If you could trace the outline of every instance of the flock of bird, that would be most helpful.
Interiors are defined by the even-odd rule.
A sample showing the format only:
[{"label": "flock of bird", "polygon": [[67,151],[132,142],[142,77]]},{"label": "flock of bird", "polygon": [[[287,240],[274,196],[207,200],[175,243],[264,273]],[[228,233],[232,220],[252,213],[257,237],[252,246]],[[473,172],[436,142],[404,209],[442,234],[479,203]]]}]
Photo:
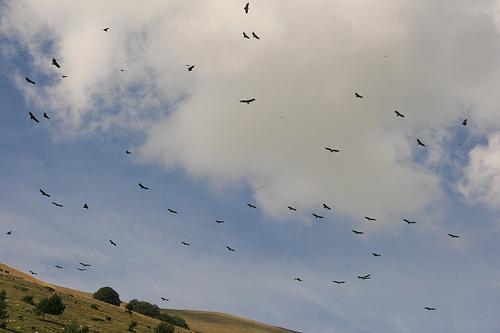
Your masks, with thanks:
[{"label": "flock of bird", "polygon": [[[92,265],[81,262],[76,269],[83,272],[87,270]],[[246,99],[241,99],[239,103],[249,104],[256,101],[255,97]],[[340,153],[340,149],[329,147],[324,147],[324,149],[331,153]],[[358,275],[357,278],[361,280],[368,280],[372,277],[370,273],[363,275]],[[38,189],[43,197],[51,198],[51,195],[43,189]],[[29,112],[30,119],[37,123],[41,123],[32,112]],[[246,3],[243,9],[245,14],[249,14],[250,8],[250,3]],[[142,190],[150,190],[150,188],[138,181],[138,187]],[[51,64],[60,70],[61,66],[54,57]],[[375,222],[376,218],[364,215],[364,219],[368,222]],[[406,116],[398,110],[394,110],[396,117],[405,118]],[[324,219],[323,215],[313,212],[312,215],[315,219]],[[357,99],[362,99],[366,97],[355,91],[353,96]],[[418,146],[426,147],[423,141],[417,137],[416,142]],[[356,235],[364,235],[363,231],[352,229],[352,232]],[[405,218],[403,222],[409,225],[418,223]],[[55,201],[50,201],[55,207],[62,208],[62,204]],[[338,285],[347,283],[343,280],[333,280],[332,282]],[[322,207],[326,210],[332,210],[331,206],[323,202]],[[25,77],[26,82],[33,85],[37,83],[28,77]],[[227,252],[237,252],[233,247],[226,245]],[[195,65],[186,65],[189,72],[194,71]],[[178,214],[178,211],[168,207],[168,212],[172,214]],[[425,306],[424,310],[435,311],[436,307]],[[448,236],[455,239],[460,237],[459,235],[448,233]],[[253,38],[259,40],[260,38],[254,31],[251,34]],[[257,209],[257,205],[246,203],[249,208]],[[286,207],[292,212],[297,212],[296,208],[292,206]],[[110,239],[109,242],[111,246],[118,246],[117,243]],[[182,246],[191,246],[191,243],[181,241]],[[294,281],[305,282],[301,277],[295,277]],[[50,118],[47,113],[43,113],[43,118],[49,120]],[[466,127],[468,119],[464,119],[461,124]],[[88,204],[84,203],[82,209],[90,209]],[[382,255],[373,251],[372,256],[379,257]],[[218,224],[223,224],[225,220],[214,220]],[[242,32],[245,39],[250,39],[246,32]],[[161,297],[161,301],[169,301],[169,298]],[[107,27],[102,30],[107,33],[111,28]],[[59,265],[53,265],[57,269],[64,269]],[[37,275],[36,271],[28,270],[33,275]],[[125,153],[130,156],[132,151],[126,150]],[[8,231],[6,235],[12,235],[12,231]],[[67,78],[67,75],[62,75],[61,78]],[[124,72],[124,69],[119,70]]]}]

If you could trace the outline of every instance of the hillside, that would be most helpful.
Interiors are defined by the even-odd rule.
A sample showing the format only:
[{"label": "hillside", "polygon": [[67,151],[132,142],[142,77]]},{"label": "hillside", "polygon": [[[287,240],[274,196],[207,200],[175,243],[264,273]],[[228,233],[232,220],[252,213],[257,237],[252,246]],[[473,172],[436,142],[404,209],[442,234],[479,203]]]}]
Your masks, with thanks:
[{"label": "hillside", "polygon": [[[135,332],[153,332],[160,321],[137,313],[127,313],[125,309],[125,303],[118,307],[93,299],[92,294],[49,284],[1,263],[0,265],[0,289],[4,289],[7,293],[7,300],[9,317],[8,322],[8,331],[15,332],[61,332],[64,326],[72,321],[87,325],[92,332],[127,332],[128,326],[131,321],[138,322]],[[188,310],[162,309],[163,312],[184,318],[191,329],[176,328],[176,333],[200,332],[207,333],[294,333],[292,331],[260,323],[250,320],[222,313]],[[63,315],[56,317],[48,314],[43,322],[40,317],[34,314],[34,306],[21,301],[24,296],[33,296],[34,302],[50,295],[55,291],[61,296],[66,307]]]}]

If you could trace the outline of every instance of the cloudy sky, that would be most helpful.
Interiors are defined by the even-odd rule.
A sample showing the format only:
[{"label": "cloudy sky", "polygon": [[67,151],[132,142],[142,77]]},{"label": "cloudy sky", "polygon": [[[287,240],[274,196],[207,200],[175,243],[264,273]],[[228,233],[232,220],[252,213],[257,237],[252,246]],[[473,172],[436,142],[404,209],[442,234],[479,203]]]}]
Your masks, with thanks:
[{"label": "cloudy sky", "polygon": [[[48,282],[90,291],[108,284],[118,290],[123,299],[140,298],[168,307],[222,311],[306,332],[498,332],[500,300],[500,111],[500,1],[486,0],[295,0],[251,1],[249,15],[243,12],[244,1],[234,0],[102,1],[0,0],[0,234],[0,260],[25,271],[32,269]],[[81,260],[92,264],[91,270],[81,273],[74,269]],[[261,39],[244,39],[242,33],[256,33]],[[361,281],[356,276],[370,273],[373,279]],[[248,105],[238,102],[249,97],[257,100]],[[171,298],[170,304],[161,304],[160,295]],[[339,148],[340,153],[329,153],[324,147]],[[332,279],[347,281],[342,286],[333,285]],[[367,222],[363,216],[375,216],[376,222]],[[149,191],[139,189],[138,182],[150,187]],[[62,209],[52,205],[51,200],[63,203]],[[435,313],[424,310],[425,306],[437,307]],[[53,197],[41,197],[40,187]],[[28,119],[31,111],[41,123]],[[50,65],[55,57],[62,68]],[[403,218],[418,222],[407,226]],[[62,271],[53,268],[54,263],[65,267]],[[351,229],[365,232],[356,237]],[[196,65],[190,73],[185,64]],[[417,146],[418,137],[427,147]],[[406,117],[395,117],[396,109]],[[452,240],[447,233],[461,235]],[[37,85],[25,82],[26,75]],[[237,250],[228,253],[226,244]]]}]

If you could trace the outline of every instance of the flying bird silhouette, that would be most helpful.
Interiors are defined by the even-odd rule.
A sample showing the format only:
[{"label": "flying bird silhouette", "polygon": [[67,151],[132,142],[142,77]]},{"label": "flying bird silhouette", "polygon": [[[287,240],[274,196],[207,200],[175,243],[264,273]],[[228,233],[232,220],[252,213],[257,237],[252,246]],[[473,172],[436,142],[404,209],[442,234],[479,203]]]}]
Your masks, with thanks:
[{"label": "flying bird silhouette", "polygon": [[364,218],[369,221],[376,221],[376,218],[368,217],[370,216],[365,216]]},{"label": "flying bird silhouette", "polygon": [[320,215],[313,213],[312,214],[313,216],[318,219],[323,219],[324,217]]},{"label": "flying bird silhouette", "polygon": [[37,275],[39,274],[31,270],[28,271],[33,275]]},{"label": "flying bird silhouette", "polygon": [[407,219],[404,219],[402,220],[408,224],[416,224],[416,221],[412,221]]},{"label": "flying bird silhouette", "polygon": [[458,238],[461,236],[453,234],[449,233],[448,232],[448,236],[450,236],[452,238]]},{"label": "flying bird silhouette", "polygon": [[296,208],[292,207],[293,206],[288,206],[288,209],[291,211],[296,211]]},{"label": "flying bird silhouette", "polygon": [[138,185],[141,189],[148,190],[150,189],[139,182]]},{"label": "flying bird silhouette", "polygon": [[341,281],[333,280],[332,282],[337,284],[341,284],[345,283],[345,281]]},{"label": "flying bird silhouette", "polygon": [[67,78],[69,76],[65,75],[60,76],[63,78]]},{"label": "flying bird silhouette", "polygon": [[5,234],[10,235],[12,234],[12,231],[9,231]]},{"label": "flying bird silhouette", "polygon": [[256,99],[254,98],[250,98],[252,99],[248,99],[240,100],[240,103],[245,103],[249,105],[250,103],[255,101]]},{"label": "flying bird silhouette", "polygon": [[89,206],[85,203],[84,202],[83,209],[89,209]]},{"label": "flying bird silhouette", "polygon": [[359,94],[360,93],[355,92],[355,97],[358,98],[363,98],[365,97]]},{"label": "flying bird silhouette", "polygon": [[324,147],[324,149],[326,149],[328,151],[333,153],[334,152],[338,153],[339,151],[340,153],[340,150],[328,147]]},{"label": "flying bird silhouette", "polygon": [[249,203],[247,203],[247,206],[251,208],[258,208],[256,206]]},{"label": "flying bird silhouette", "polygon": [[362,276],[358,276],[358,278],[362,280],[366,280],[371,278],[371,274],[369,274]]},{"label": "flying bird silhouette", "polygon": [[88,270],[85,268],[75,268],[79,271],[83,271],[81,272],[86,271]]},{"label": "flying bird silhouette", "polygon": [[468,118],[467,120],[467,118],[463,120],[462,125],[465,126],[467,125]]},{"label": "flying bird silhouette", "polygon": [[110,244],[116,247],[117,245],[113,240],[109,240]]},{"label": "flying bird silhouette", "polygon": [[216,223],[221,224],[225,222],[222,220],[215,220]]},{"label": "flying bird silhouette", "polygon": [[250,39],[250,38],[244,31],[243,33],[243,37],[246,39]]},{"label": "flying bird silhouette", "polygon": [[323,204],[323,208],[329,210],[331,210],[331,207],[330,207],[324,203]]},{"label": "flying bird silhouette", "polygon": [[419,146],[426,147],[426,145],[419,139],[417,139],[417,143]]},{"label": "flying bird silhouette", "polygon": [[178,214],[178,212],[174,210],[169,208],[168,211],[173,214]]},{"label": "flying bird silhouette", "polygon": [[297,277],[294,279],[296,281],[303,282],[303,280],[301,278]]},{"label": "flying bird silhouette", "polygon": [[244,10],[247,15],[249,11],[249,3],[248,1],[244,7]]},{"label": "flying bird silhouette", "polygon": [[39,190],[43,196],[50,197],[52,197],[50,195],[43,190],[41,189],[39,189]]},{"label": "flying bird silhouette", "polygon": [[107,27],[102,30],[105,32],[109,32],[107,31],[111,28]]},{"label": "flying bird silhouette", "polygon": [[405,116],[405,115],[401,113],[397,110],[394,111],[397,117],[400,117],[404,118]]},{"label": "flying bird silhouette", "polygon": [[52,201],[52,204],[56,206],[57,207],[61,207],[59,208],[63,207],[63,205],[56,202]]},{"label": "flying bird silhouette", "polygon": [[380,257],[381,255],[377,253],[376,254],[375,252],[371,254],[376,257]]},{"label": "flying bird silhouette", "polygon": [[44,112],[43,115],[44,118],[49,119],[50,119],[48,115],[46,115],[48,114]]},{"label": "flying bird silhouette", "polygon": [[25,77],[25,80],[29,83],[33,84],[34,85],[37,83],[35,82],[29,78],[27,77]]},{"label": "flying bird silhouette", "polygon": [[168,303],[169,299],[164,297],[160,297],[162,301],[167,301]]},{"label": "flying bird silhouette", "polygon": [[88,264],[85,263],[81,262],[80,262],[79,264],[84,267],[89,267],[92,265]]},{"label": "flying bird silhouette", "polygon": [[227,250],[231,252],[235,252],[235,249],[232,248],[228,246],[226,246]]},{"label": "flying bird silhouette", "polygon": [[434,311],[437,309],[434,307],[424,307],[426,310],[430,311]]},{"label": "flying bird silhouette", "polygon": [[182,241],[181,242],[182,244],[186,246],[190,246],[192,244]]},{"label": "flying bird silhouette", "polygon": [[52,60],[52,65],[53,65],[58,68],[60,68],[60,66],[56,59],[54,57]]},{"label": "flying bird silhouette", "polygon": [[188,70],[188,71],[192,71],[194,69],[195,65],[186,65]]},{"label": "flying bird silhouette", "polygon": [[63,267],[58,265],[54,265],[55,268],[59,269],[63,269]]},{"label": "flying bird silhouette", "polygon": [[252,32],[253,39],[254,38],[258,40],[260,40],[260,37],[254,32]]},{"label": "flying bird silhouette", "polygon": [[126,150],[126,154],[131,155],[129,154],[133,154],[128,150]]},{"label": "flying bird silhouette", "polygon": [[39,123],[39,120],[34,116],[32,112],[29,112],[30,119],[36,122],[37,123]]},{"label": "flying bird silhouette", "polygon": [[363,233],[365,232],[355,230],[354,229],[351,231],[357,235],[365,234]]}]

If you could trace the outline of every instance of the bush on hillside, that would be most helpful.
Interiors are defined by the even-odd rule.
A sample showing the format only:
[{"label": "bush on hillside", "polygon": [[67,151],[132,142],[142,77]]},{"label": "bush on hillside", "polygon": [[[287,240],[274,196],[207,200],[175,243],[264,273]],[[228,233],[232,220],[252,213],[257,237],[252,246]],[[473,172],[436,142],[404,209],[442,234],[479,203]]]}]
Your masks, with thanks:
[{"label": "bush on hillside", "polygon": [[119,295],[115,290],[110,287],[103,287],[93,294],[94,299],[95,299],[114,305],[119,306],[121,302],[119,296]]},{"label": "bush on hillside", "polygon": [[36,305],[35,304],[33,300],[33,296],[29,295],[26,295],[22,297],[21,301],[28,304],[32,305]]},{"label": "bush on hillside", "polygon": [[6,320],[9,316],[7,312],[6,294],[5,290],[1,290],[3,291],[0,291],[0,328],[6,328],[7,324],[5,320],[5,318]]},{"label": "bush on hillside", "polygon": [[81,326],[76,323],[73,322],[65,326],[63,333],[87,333],[89,332],[89,328],[86,326]]},{"label": "bush on hillside", "polygon": [[178,316],[173,315],[175,316],[168,315],[167,313],[163,313],[157,318],[160,320],[164,322],[169,323],[176,326],[184,328],[189,329],[189,327],[185,320],[182,318]]},{"label": "bush on hillside", "polygon": [[171,324],[165,322],[161,322],[155,329],[154,332],[157,333],[174,333],[175,329],[175,327]]},{"label": "bush on hillside", "polygon": [[64,312],[65,308],[65,305],[64,305],[60,296],[54,293],[51,297],[42,299],[36,306],[35,311],[37,314],[42,315],[42,320],[44,320],[45,313],[46,314],[56,315],[60,315]]},{"label": "bush on hillside", "polygon": [[145,301],[140,301],[136,299],[133,299],[127,304],[126,308],[127,310],[136,312],[153,318],[157,318],[161,315],[160,310],[158,306]]}]

